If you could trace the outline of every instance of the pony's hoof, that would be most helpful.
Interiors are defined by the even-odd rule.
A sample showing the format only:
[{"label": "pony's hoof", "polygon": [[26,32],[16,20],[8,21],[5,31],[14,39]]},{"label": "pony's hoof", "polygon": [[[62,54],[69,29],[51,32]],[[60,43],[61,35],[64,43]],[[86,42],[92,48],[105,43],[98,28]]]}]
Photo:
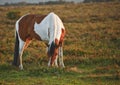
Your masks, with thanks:
[{"label": "pony's hoof", "polygon": [[65,65],[63,64],[59,66],[62,68],[65,68]]},{"label": "pony's hoof", "polygon": [[19,66],[20,70],[23,70],[23,66],[21,65]]}]

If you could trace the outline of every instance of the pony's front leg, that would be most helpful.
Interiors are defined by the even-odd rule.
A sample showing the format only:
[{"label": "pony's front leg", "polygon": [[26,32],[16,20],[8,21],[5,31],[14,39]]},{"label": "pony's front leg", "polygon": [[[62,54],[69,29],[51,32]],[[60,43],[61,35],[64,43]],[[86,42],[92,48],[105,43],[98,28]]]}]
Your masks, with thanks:
[{"label": "pony's front leg", "polygon": [[51,58],[48,53],[48,47],[46,48],[46,52],[48,55],[49,59],[48,63],[48,67],[50,67],[51,59]]},{"label": "pony's front leg", "polygon": [[64,68],[65,66],[63,60],[63,50],[61,45],[59,48],[59,65]]},{"label": "pony's front leg", "polygon": [[[59,55],[57,55],[55,60],[52,65],[53,66],[56,65],[54,66],[58,67],[58,61],[57,63],[58,56]],[[49,58],[48,67],[50,67],[51,65],[51,57]]]},{"label": "pony's front leg", "polygon": [[24,49],[25,43],[22,41],[20,41],[19,48],[19,55],[20,65],[19,66],[20,70],[23,70],[22,57],[22,56]]},{"label": "pony's front leg", "polygon": [[51,64],[52,60],[51,62],[51,58],[50,56],[48,63],[48,67],[56,65],[54,66],[58,66],[56,62],[57,62],[56,59],[52,65]]},{"label": "pony's front leg", "polygon": [[51,59],[51,58],[50,56],[48,63],[48,67],[50,67]]},{"label": "pony's front leg", "polygon": [[58,66],[58,61],[57,63],[58,57],[58,55],[57,55],[54,63],[57,68]]}]

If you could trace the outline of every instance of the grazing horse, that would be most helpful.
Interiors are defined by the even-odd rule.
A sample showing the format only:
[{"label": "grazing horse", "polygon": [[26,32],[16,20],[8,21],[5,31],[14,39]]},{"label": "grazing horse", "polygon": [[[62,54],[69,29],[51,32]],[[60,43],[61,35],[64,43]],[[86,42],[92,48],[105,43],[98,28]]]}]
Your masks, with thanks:
[{"label": "grazing horse", "polygon": [[64,67],[63,58],[63,49],[62,49],[64,37],[65,35],[65,28],[61,20],[55,13],[52,12],[47,15],[42,15],[28,14],[23,16],[17,21],[15,26],[16,26],[15,36],[16,36],[15,48],[14,52],[14,56],[13,65],[18,66],[21,70],[23,69],[22,60],[22,55],[25,48],[27,48],[30,43],[32,39],[36,39],[40,41],[44,41],[46,42],[47,40],[46,46],[47,44],[47,52],[49,59],[48,66],[52,66],[54,65],[58,67],[57,59],[59,59],[59,66],[60,66]]}]

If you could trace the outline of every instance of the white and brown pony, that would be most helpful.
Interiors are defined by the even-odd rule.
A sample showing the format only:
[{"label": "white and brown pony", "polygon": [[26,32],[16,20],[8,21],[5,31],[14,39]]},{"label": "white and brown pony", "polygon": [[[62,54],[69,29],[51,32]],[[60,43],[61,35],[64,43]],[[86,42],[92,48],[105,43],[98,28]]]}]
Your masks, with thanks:
[{"label": "white and brown pony", "polygon": [[45,41],[46,42],[47,40],[47,44],[46,44],[48,49],[47,53],[49,57],[49,59],[48,66],[52,66],[54,65],[58,67],[57,59],[59,58],[59,66],[60,66],[64,67],[63,58],[63,48],[62,50],[64,35],[65,37],[65,27],[64,27],[62,22],[61,19],[54,13],[52,12],[47,15],[40,15],[28,14],[21,17],[16,23],[16,30],[15,34],[16,38],[15,47],[14,56],[13,65],[18,66],[19,66],[20,69],[23,69],[22,60],[22,55],[25,48],[27,48],[32,39],[36,39],[41,41]]}]

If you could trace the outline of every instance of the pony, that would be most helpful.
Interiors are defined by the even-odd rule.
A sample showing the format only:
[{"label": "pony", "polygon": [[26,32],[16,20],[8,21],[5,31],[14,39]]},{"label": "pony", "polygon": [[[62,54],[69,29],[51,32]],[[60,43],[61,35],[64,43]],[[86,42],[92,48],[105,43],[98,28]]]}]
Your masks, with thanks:
[{"label": "pony", "polygon": [[[24,49],[26,49],[30,43],[33,39],[38,39],[36,40],[42,41],[46,44],[47,48],[47,54],[49,58],[48,65],[49,66],[54,66],[58,67],[58,65],[64,68],[65,66],[64,67],[63,56],[63,44],[65,33],[65,28],[60,18],[54,13],[52,12],[47,15],[28,14],[25,15],[20,18],[16,21],[15,28],[16,26],[15,35],[15,43],[14,54],[13,63],[11,63],[15,66],[18,66],[21,70],[23,69],[22,58],[23,53]],[[57,63],[58,61],[57,61],[59,58],[59,64]]]}]

